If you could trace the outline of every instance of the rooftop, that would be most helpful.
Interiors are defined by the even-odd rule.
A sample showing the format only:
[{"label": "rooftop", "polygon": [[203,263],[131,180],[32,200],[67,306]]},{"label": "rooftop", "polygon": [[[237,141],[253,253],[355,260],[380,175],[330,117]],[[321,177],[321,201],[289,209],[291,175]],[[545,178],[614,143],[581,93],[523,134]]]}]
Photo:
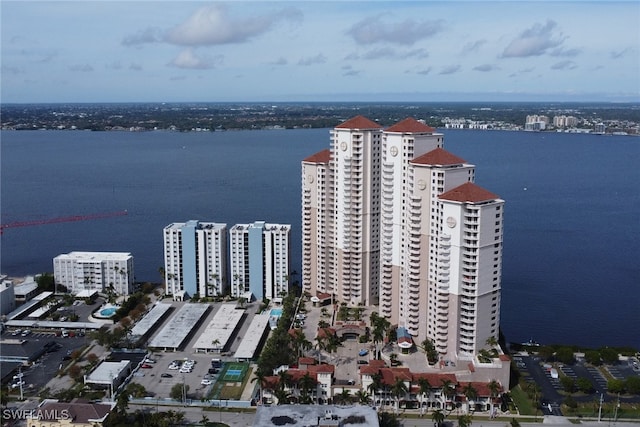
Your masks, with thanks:
[{"label": "rooftop", "polygon": [[253,426],[265,427],[286,425],[313,426],[321,426],[360,425],[370,427],[379,427],[377,412],[372,407],[360,405],[346,406],[318,405],[278,405],[276,406],[258,406]]},{"label": "rooftop", "polygon": [[468,182],[459,186],[440,195],[438,199],[461,202],[479,203],[499,199],[499,196],[496,195],[471,182]]},{"label": "rooftop", "polygon": [[166,326],[148,343],[148,347],[154,348],[175,349],[179,348],[192,330],[210,308],[208,304],[187,303],[176,313],[169,320]]},{"label": "rooftop", "polygon": [[336,128],[341,129],[381,129],[382,127],[381,125],[361,115],[352,118],[336,126]]},{"label": "rooftop", "polygon": [[434,133],[435,129],[413,118],[409,117],[393,125],[385,130],[385,132],[404,133]]}]

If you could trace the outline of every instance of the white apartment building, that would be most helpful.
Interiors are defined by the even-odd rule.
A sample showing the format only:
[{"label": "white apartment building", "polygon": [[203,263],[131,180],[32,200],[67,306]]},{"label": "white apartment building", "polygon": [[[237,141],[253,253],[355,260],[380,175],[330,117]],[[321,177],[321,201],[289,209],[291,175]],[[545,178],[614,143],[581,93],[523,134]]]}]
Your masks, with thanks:
[{"label": "white apartment building", "polygon": [[197,294],[202,297],[222,295],[228,285],[227,264],[227,229],[225,224],[192,220],[184,223],[174,223],[167,226],[163,229],[164,241],[164,262],[166,289],[166,293],[180,299],[186,296],[193,296]]},{"label": "white apartment building", "polygon": [[[304,159],[302,163],[303,288],[313,294],[332,293],[338,301],[370,305],[379,304],[379,312],[392,323],[406,328],[418,344],[427,337],[432,340],[443,357],[467,357],[484,347],[487,337],[498,337],[502,231],[501,215],[492,222],[475,223],[476,231],[464,230],[460,241],[453,242],[452,217],[459,227],[473,220],[468,212],[483,213],[483,218],[488,217],[488,207],[502,209],[503,200],[474,185],[475,167],[443,149],[443,135],[413,119],[406,119],[384,130],[361,116],[337,126],[332,135],[331,149]],[[451,196],[456,189],[468,189],[467,185],[473,185],[469,200],[461,202]],[[484,246],[487,241],[491,241],[491,250]],[[363,140],[367,150],[358,144]]]},{"label": "white apartment building", "polygon": [[569,128],[577,126],[578,122],[577,118],[573,116],[568,116],[563,115],[559,116],[554,116],[553,119],[553,124],[555,127],[562,128]]},{"label": "white apartment building", "polygon": [[133,291],[134,277],[133,257],[130,253],[120,252],[72,252],[59,255],[53,259],[54,269],[54,279],[57,284],[65,286],[71,292],[76,294],[82,291],[113,292],[119,295],[128,295]]},{"label": "white apartment building", "polygon": [[249,293],[259,300],[278,298],[287,294],[289,290],[290,260],[290,237],[291,225],[277,224],[272,224],[261,221],[257,221],[251,224],[236,224],[230,230],[230,261],[231,295],[235,297],[243,297]]}]

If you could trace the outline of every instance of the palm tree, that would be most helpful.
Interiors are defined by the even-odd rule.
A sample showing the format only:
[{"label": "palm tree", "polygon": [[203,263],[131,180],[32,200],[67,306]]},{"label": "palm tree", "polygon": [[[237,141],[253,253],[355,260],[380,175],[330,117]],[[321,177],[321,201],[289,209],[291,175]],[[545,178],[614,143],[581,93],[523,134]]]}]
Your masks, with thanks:
[{"label": "palm tree", "polygon": [[375,395],[383,386],[382,381],[382,376],[379,372],[374,374],[371,377],[372,381],[368,386],[368,391],[371,393],[374,405],[377,405]]},{"label": "palm tree", "polygon": [[422,377],[418,379],[420,407],[420,411],[421,417],[424,413],[424,403],[431,389],[431,386],[429,382],[426,378]]},{"label": "palm tree", "polygon": [[290,374],[285,370],[283,370],[278,374],[279,378],[279,389],[283,391],[286,387],[290,387],[292,384],[292,378]]},{"label": "palm tree", "polygon": [[202,426],[206,426],[209,422],[209,418],[205,415],[203,415],[201,419],[200,424],[202,424]]},{"label": "palm tree", "polygon": [[498,341],[495,336],[490,336],[492,337],[487,338],[486,343],[487,346],[492,347],[492,348],[497,346],[498,345]]},{"label": "palm tree", "polygon": [[432,413],[432,422],[433,420],[435,426],[437,427],[441,427],[445,419],[445,415],[443,411],[439,409]]},{"label": "palm tree", "polygon": [[291,394],[286,390],[279,388],[275,390],[274,395],[275,396],[277,400],[277,404],[280,405],[289,403],[291,396]]},{"label": "palm tree", "polygon": [[[445,399],[445,409],[447,401],[450,401],[451,404],[454,396],[455,396],[457,385],[452,382],[452,381],[447,379],[443,379],[442,381],[441,379],[442,385],[442,393]],[[454,409],[453,408],[453,404],[451,408],[450,410]]]},{"label": "palm tree", "polygon": [[344,389],[344,387],[340,393],[334,396],[334,401],[338,401],[338,404],[343,404],[348,403],[351,399],[351,394],[349,390],[350,389]]},{"label": "palm tree", "polygon": [[493,406],[495,402],[494,401],[495,399],[498,395],[501,389],[501,387],[499,383],[494,379],[489,382],[488,387],[490,391],[490,417],[493,418],[494,410]]},{"label": "palm tree", "polygon": [[471,406],[471,402],[475,402],[478,396],[478,393],[471,383],[469,383],[465,386],[464,386],[462,391],[465,396],[467,400],[467,413],[473,412],[472,411]]},{"label": "palm tree", "polygon": [[266,375],[262,370],[258,369],[254,372],[254,376],[251,380],[251,382],[258,381],[259,389],[259,394],[260,404],[264,403],[263,402],[263,390],[265,383]]},{"label": "palm tree", "polygon": [[396,378],[396,380],[392,387],[391,391],[396,401],[395,411],[398,412],[399,408],[399,403],[400,397],[405,397],[408,390],[408,388],[404,381],[400,378]]},{"label": "palm tree", "polygon": [[357,391],[355,395],[358,400],[359,403],[365,405],[370,404],[368,403],[372,400],[369,394],[365,391],[361,389]]},{"label": "palm tree", "polygon": [[301,396],[304,401],[303,403],[311,403],[311,399],[310,395],[312,391],[313,391],[317,384],[316,380],[310,375],[308,371],[300,378],[299,385],[301,388]]}]

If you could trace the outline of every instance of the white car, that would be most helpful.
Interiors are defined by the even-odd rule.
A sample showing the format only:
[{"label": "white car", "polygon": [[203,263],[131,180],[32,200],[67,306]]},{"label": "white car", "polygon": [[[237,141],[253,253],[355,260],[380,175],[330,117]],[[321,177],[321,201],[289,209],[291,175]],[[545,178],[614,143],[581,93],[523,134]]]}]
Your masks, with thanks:
[{"label": "white car", "polygon": [[203,385],[207,386],[212,384],[214,383],[210,380],[208,379],[204,379],[202,380],[201,381],[201,385]]},{"label": "white car", "polygon": [[181,367],[183,368],[180,368],[179,372],[182,373],[191,373],[193,369],[189,368]]},{"label": "white car", "polygon": [[168,368],[170,370],[176,370],[180,369],[180,366],[178,365],[170,364]]}]

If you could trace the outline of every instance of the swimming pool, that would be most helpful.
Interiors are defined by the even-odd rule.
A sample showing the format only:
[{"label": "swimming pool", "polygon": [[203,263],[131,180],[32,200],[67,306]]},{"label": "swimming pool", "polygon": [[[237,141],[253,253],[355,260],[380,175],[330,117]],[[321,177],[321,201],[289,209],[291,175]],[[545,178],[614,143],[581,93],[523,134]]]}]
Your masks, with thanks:
[{"label": "swimming pool", "polygon": [[271,308],[270,314],[271,316],[275,316],[279,317],[282,316],[282,309],[280,308],[273,308],[272,310]]},{"label": "swimming pool", "polygon": [[117,310],[117,308],[113,307],[109,307],[111,308],[107,308],[100,310],[99,314],[102,316],[106,317],[110,317],[114,315]]},{"label": "swimming pool", "polygon": [[116,312],[120,307],[115,305],[109,304],[107,304],[95,313],[94,313],[93,317],[98,318],[106,319],[110,318],[114,316]]}]

